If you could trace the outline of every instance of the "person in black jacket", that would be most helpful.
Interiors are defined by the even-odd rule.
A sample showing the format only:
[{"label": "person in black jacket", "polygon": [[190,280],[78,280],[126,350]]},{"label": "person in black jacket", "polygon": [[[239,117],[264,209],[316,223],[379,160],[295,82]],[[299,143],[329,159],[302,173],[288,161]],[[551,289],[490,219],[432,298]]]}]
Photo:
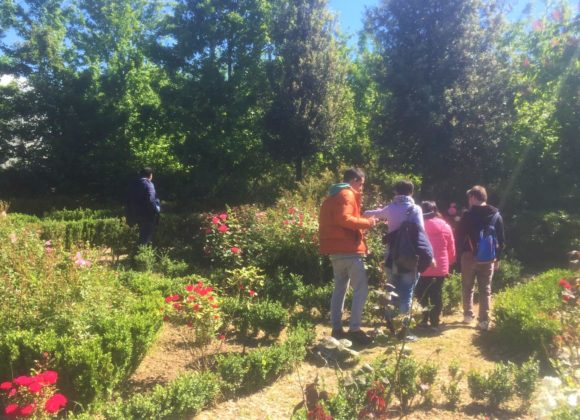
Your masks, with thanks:
[{"label": "person in black jacket", "polygon": [[[505,246],[504,224],[498,209],[487,204],[487,193],[484,187],[477,185],[466,192],[470,208],[462,216],[457,228],[457,238],[456,242],[458,259],[461,265],[464,323],[470,323],[474,320],[473,303],[474,284],[477,280],[479,293],[479,317],[478,329],[488,330],[490,326],[489,315],[491,300],[491,287],[494,270],[499,268],[501,253]],[[493,222],[497,243],[496,256],[494,261],[484,262],[478,261],[476,257],[477,249],[481,231]]]},{"label": "person in black jacket", "polygon": [[160,203],[157,197],[154,185],[152,181],[153,177],[153,172],[151,168],[146,167],[141,170],[139,179],[136,180],[130,185],[128,195],[126,207],[126,218],[129,226],[138,225],[140,233],[139,236],[139,245],[147,245],[152,243],[155,227],[158,222],[160,211]]}]

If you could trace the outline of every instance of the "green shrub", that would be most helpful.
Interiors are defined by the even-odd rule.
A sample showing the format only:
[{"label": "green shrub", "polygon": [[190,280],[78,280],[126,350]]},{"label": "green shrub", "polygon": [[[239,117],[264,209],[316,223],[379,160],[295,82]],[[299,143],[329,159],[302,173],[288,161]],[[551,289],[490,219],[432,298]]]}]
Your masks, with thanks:
[{"label": "green shrub", "polygon": [[571,250],[580,248],[580,216],[576,214],[570,214],[563,211],[545,213],[531,212],[524,212],[515,216],[506,224],[508,237],[518,259],[523,262],[526,267],[542,268],[548,266],[553,266],[558,263],[565,264],[567,259],[565,253]]},{"label": "green shrub", "polygon": [[[298,303],[308,310],[314,308],[318,310],[323,317],[329,313],[330,309],[330,303],[334,287],[332,283],[324,286],[307,285],[299,291],[298,299]],[[351,293],[347,293],[347,299],[345,302],[345,306],[349,308],[352,297]]]},{"label": "green shrub", "polygon": [[277,337],[288,322],[289,315],[287,310],[283,307],[281,303],[265,300],[250,302],[246,299],[242,298],[237,298],[227,297],[222,300],[221,305],[222,312],[224,316],[224,321],[233,325],[237,333],[242,336],[249,335],[257,335],[260,331],[264,332],[266,336]]},{"label": "green shrub", "polygon": [[461,273],[451,273],[447,279],[443,282],[442,295],[442,301],[443,307],[442,312],[447,315],[452,314],[462,302],[462,292]]},{"label": "green shrub", "polygon": [[519,282],[521,282],[522,264],[516,259],[507,255],[505,258],[502,258],[499,269],[494,272],[492,285],[493,293],[515,285]]},{"label": "green shrub", "polygon": [[259,389],[276,378],[279,374],[291,370],[297,362],[303,360],[306,354],[306,349],[311,343],[314,338],[314,333],[311,327],[305,326],[299,326],[289,332],[286,341],[280,344],[257,349],[250,352],[244,356],[239,354],[217,355],[216,360],[217,370],[226,384],[225,389],[230,392],[245,392]]},{"label": "green shrub", "polygon": [[533,279],[527,283],[515,286],[497,294],[495,298],[493,310],[496,325],[495,332],[500,343],[508,348],[517,350],[530,354],[534,352],[543,352],[543,344],[551,342],[552,338],[560,331],[560,323],[553,315],[557,309],[561,300],[558,280],[571,273],[564,270],[550,270]]},{"label": "green shrub", "polygon": [[106,419],[170,419],[191,417],[215,401],[220,391],[220,379],[214,373],[186,373],[164,386],[156,385],[152,392],[145,394],[137,394],[126,400],[117,402],[106,407],[101,414]]},{"label": "green shrub", "polygon": [[504,402],[509,401],[514,395],[518,395],[525,402],[529,401],[535,389],[536,384],[538,380],[539,368],[539,363],[535,360],[531,359],[519,367],[510,362],[496,364],[493,370],[487,373],[483,374],[477,371],[470,371],[467,378],[470,395],[474,400],[486,400],[489,407],[496,409]]}]

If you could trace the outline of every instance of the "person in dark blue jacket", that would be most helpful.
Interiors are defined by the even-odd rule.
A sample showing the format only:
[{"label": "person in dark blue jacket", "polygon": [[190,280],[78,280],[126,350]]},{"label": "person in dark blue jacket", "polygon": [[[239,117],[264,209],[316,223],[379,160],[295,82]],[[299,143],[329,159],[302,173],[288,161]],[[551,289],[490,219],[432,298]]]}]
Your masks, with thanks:
[{"label": "person in dark blue jacket", "polygon": [[152,243],[155,227],[159,220],[160,208],[160,203],[157,197],[154,185],[152,181],[153,177],[153,172],[151,168],[145,167],[140,172],[140,178],[131,183],[129,187],[128,197],[126,207],[126,219],[129,226],[138,225],[140,233],[139,236],[139,245],[147,245]]}]

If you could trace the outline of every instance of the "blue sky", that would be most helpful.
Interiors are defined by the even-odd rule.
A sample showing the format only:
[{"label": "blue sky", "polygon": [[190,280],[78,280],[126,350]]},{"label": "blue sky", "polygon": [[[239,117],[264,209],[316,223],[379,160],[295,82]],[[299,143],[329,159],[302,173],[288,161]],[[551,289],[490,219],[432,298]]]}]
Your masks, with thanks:
[{"label": "blue sky", "polygon": [[[381,0],[328,0],[329,8],[338,13],[339,24],[341,28],[342,32],[356,35],[357,32],[362,29],[362,24],[365,8],[373,7],[379,4]],[[508,17],[513,20],[517,20],[523,17],[522,11],[528,3],[532,3],[532,14],[535,16],[541,16],[546,9],[546,3],[554,4],[556,1],[542,0],[513,0],[509,2],[513,5],[513,9]],[[572,5],[576,0],[567,0]],[[356,40],[356,36],[353,38]]]}]

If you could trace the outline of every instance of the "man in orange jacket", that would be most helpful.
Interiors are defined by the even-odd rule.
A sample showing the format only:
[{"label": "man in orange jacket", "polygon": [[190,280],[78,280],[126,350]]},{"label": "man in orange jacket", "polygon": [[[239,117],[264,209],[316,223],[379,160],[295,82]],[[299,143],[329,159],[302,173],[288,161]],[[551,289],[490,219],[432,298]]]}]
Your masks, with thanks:
[{"label": "man in orange jacket", "polygon": [[[369,345],[373,340],[361,330],[362,313],[368,292],[368,280],[364,265],[363,258],[367,252],[363,231],[375,225],[377,219],[373,217],[361,217],[361,199],[365,176],[364,172],[357,168],[352,168],[345,171],[342,183],[332,185],[329,190],[329,195],[324,201],[321,207],[319,221],[320,252],[325,255],[329,255],[332,264],[334,277],[334,288],[331,303],[332,336],[337,339],[348,338],[359,345]],[[349,283],[353,289],[353,300],[351,309],[350,326],[348,334],[342,329],[342,315],[344,307],[344,302]]]}]

